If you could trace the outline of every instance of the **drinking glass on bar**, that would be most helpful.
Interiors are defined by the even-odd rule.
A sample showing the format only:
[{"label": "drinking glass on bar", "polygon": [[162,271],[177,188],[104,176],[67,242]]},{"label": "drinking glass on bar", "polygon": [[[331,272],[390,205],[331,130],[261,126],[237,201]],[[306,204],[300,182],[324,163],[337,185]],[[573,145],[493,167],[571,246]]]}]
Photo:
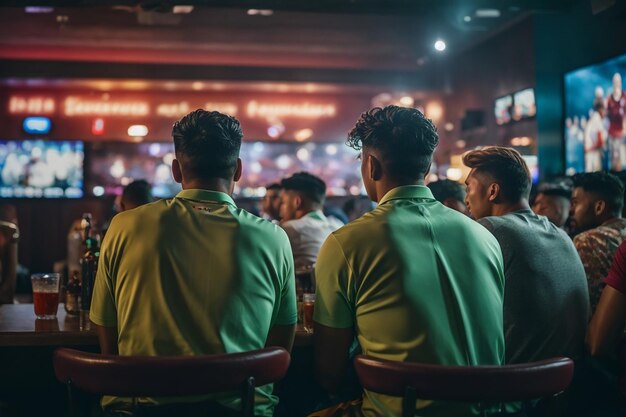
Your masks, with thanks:
[{"label": "drinking glass on bar", "polygon": [[31,279],[33,291],[33,299],[35,314],[37,319],[46,320],[51,320],[56,319],[56,317],[59,301],[60,279],[60,273],[46,273],[44,274],[35,274],[31,275]]},{"label": "drinking glass on bar", "polygon": [[303,296],[302,308],[303,310],[303,324],[304,330],[310,333],[313,332],[313,317],[315,298],[315,293],[304,293]]}]

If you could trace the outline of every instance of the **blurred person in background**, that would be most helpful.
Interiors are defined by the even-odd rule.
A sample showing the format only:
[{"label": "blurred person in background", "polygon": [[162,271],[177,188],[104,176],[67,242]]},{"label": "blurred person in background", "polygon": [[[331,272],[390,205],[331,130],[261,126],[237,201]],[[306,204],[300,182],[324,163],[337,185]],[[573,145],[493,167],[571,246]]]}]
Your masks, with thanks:
[{"label": "blurred person in background", "polygon": [[342,226],[337,220],[331,220],[324,215],[323,210],[326,194],[326,184],[322,179],[306,172],[299,172],[281,181],[281,203],[280,210],[281,226],[286,232],[292,247],[296,270],[315,264],[321,245],[331,232]]},{"label": "blurred person in background", "polygon": [[1,204],[0,209],[0,304],[12,304],[16,290],[18,270],[18,246],[19,234],[17,212],[15,206],[7,204]]},{"label": "blurred person in background", "polygon": [[544,186],[540,186],[533,205],[532,209],[537,215],[541,215],[546,217],[559,228],[564,229],[570,213],[571,205],[571,189],[549,184],[545,184]]},{"label": "blurred person in background", "polygon": [[618,247],[626,238],[626,219],[621,218],[624,201],[624,186],[617,176],[604,172],[595,172],[575,175],[573,181],[571,220],[574,236],[574,243],[585,268],[592,311],[594,311],[604,287],[604,281],[609,271],[613,258]]},{"label": "blurred person in background", "polygon": [[345,202],[342,208],[348,219],[348,223],[371,211],[375,207],[375,203],[374,203],[366,196],[358,196],[351,198]]},{"label": "blurred person in background", "polygon": [[446,206],[462,213],[467,214],[467,208],[465,204],[465,190],[463,186],[457,182],[448,179],[444,179],[427,184],[433,194],[434,198]]},{"label": "blurred person in background", "polygon": [[269,221],[276,222],[280,221],[281,191],[281,185],[277,183],[271,183],[266,188],[266,192],[264,196],[261,201],[261,217]]},{"label": "blurred person in background", "polygon": [[130,210],[146,204],[148,204],[154,201],[152,194],[152,186],[145,180],[136,180],[124,187],[120,202],[120,207],[121,211]]}]

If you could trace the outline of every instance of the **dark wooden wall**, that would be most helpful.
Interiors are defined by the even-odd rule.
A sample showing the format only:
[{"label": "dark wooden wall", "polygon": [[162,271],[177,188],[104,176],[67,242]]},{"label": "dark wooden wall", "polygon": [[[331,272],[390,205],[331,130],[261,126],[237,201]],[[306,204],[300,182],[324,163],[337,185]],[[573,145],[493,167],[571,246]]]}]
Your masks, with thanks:
[{"label": "dark wooden wall", "polygon": [[[501,126],[497,126],[494,111],[494,99],[535,85],[533,45],[533,20],[529,17],[507,28],[488,40],[455,56],[451,59],[439,63],[443,81],[445,97],[446,120],[454,124],[454,129],[451,133],[440,130],[445,144],[449,145],[446,151],[459,154],[462,150],[453,146],[457,139],[463,139],[467,144],[467,150],[479,145],[495,144],[510,146],[510,138],[525,136],[537,139],[537,127],[535,119],[527,119]],[[461,121],[467,110],[480,110],[484,112],[484,127],[461,131]]]}]

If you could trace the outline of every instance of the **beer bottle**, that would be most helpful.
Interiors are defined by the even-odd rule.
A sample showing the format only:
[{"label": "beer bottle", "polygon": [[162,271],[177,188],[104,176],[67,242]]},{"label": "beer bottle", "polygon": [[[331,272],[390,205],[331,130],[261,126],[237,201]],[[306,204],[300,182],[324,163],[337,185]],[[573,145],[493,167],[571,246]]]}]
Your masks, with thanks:
[{"label": "beer bottle", "polygon": [[94,237],[91,220],[91,215],[88,213],[83,216],[83,220],[85,223],[85,252],[81,259],[82,272],[81,297],[81,310],[85,311],[89,311],[90,308],[94,282],[96,276],[99,254],[99,250],[96,239]]}]

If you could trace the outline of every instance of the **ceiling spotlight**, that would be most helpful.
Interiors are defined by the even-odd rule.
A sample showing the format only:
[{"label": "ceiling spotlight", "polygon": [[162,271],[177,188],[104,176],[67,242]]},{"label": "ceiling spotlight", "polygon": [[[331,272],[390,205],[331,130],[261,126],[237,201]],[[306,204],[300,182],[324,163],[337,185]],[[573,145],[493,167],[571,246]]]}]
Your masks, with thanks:
[{"label": "ceiling spotlight", "polygon": [[399,101],[401,105],[406,106],[408,107],[413,105],[414,104],[414,100],[412,97],[408,96],[402,96]]},{"label": "ceiling spotlight", "polygon": [[462,19],[466,22],[471,22],[472,19],[471,16],[468,15],[466,16]]},{"label": "ceiling spotlight", "polygon": [[441,52],[445,50],[447,45],[446,44],[443,40],[437,40],[434,45],[434,47],[437,51]]}]

